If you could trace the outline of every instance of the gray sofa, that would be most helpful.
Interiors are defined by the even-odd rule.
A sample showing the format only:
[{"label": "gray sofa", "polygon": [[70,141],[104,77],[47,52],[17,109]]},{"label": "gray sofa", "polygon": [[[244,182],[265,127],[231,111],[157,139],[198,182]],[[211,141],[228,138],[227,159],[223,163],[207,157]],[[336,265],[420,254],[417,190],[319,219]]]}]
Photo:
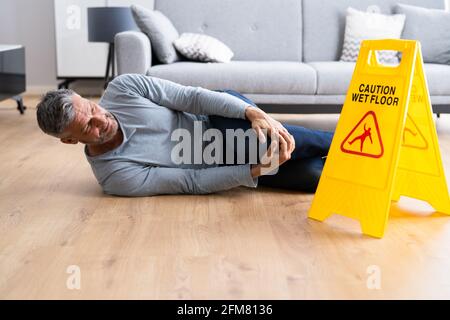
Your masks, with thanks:
[{"label": "gray sofa", "polygon": [[[362,10],[372,9],[379,10],[383,13],[392,13],[393,6],[397,3],[411,4],[423,7],[445,9],[445,0],[226,0],[155,0],[154,9],[162,12],[170,19],[180,34],[184,32],[204,33],[218,38],[230,47],[234,53],[233,61],[229,63],[207,63],[183,61],[170,64],[158,64],[152,61],[151,44],[147,36],[140,32],[131,31],[118,34],[115,40],[118,70],[119,74],[128,73],[140,73],[171,80],[184,85],[199,86],[210,89],[234,89],[247,96],[268,112],[287,113],[319,113],[340,112],[355,64],[338,61],[341,53],[344,33],[346,8],[350,6]],[[426,71],[433,108],[436,113],[450,112],[450,65],[425,64]]]}]

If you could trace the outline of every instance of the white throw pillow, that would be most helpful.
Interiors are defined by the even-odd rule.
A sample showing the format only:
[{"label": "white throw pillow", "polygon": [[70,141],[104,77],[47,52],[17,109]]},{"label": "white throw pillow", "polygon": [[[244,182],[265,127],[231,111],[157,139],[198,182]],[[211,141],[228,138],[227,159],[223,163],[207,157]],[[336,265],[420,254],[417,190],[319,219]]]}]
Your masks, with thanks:
[{"label": "white throw pillow", "polygon": [[226,45],[217,39],[208,35],[191,33],[183,33],[180,37],[173,42],[173,44],[178,51],[184,56],[189,59],[205,62],[230,62],[234,54]]},{"label": "white throw pillow", "polygon": [[[360,44],[362,40],[373,39],[400,39],[405,22],[405,14],[386,15],[378,13],[367,12],[359,11],[350,7],[347,10],[347,11],[344,41],[342,54],[340,60],[350,62],[355,62],[358,56],[360,48]],[[397,52],[393,51],[380,51],[378,54],[378,60],[382,63],[391,64],[395,64],[399,62]]]}]

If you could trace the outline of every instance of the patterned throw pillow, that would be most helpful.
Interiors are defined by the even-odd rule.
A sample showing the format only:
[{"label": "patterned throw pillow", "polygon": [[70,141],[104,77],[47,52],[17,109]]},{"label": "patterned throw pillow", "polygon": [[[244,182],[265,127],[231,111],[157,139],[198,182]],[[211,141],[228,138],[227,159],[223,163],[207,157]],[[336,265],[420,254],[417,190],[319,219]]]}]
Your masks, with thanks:
[{"label": "patterned throw pillow", "polygon": [[184,56],[188,59],[205,62],[230,62],[234,54],[226,45],[217,39],[208,35],[191,33],[183,33],[178,39],[173,42],[176,49]]},{"label": "patterned throw pillow", "polygon": [[[405,22],[405,14],[385,15],[379,13],[363,12],[349,7],[347,11],[345,31],[344,41],[342,54],[340,59],[341,61],[354,62],[356,61],[359,53],[361,41],[369,39],[400,39]],[[381,51],[377,53],[379,62],[387,64],[395,64],[399,62],[397,52],[393,51]]]}]

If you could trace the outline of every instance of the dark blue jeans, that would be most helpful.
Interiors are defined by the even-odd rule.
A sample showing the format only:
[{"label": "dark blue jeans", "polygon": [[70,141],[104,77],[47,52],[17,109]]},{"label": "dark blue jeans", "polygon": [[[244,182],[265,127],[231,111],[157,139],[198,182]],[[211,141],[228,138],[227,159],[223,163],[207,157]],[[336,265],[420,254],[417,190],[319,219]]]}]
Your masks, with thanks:
[{"label": "dark blue jeans", "polygon": [[[291,156],[291,159],[282,164],[279,168],[277,174],[261,176],[257,179],[259,185],[277,188],[292,189],[307,192],[315,192],[323,167],[333,136],[333,132],[308,129],[300,126],[282,124],[294,138],[296,147]],[[246,130],[252,127],[250,121],[241,119],[234,119],[218,116],[209,116],[211,126],[220,130],[225,138],[226,129],[241,129]],[[254,102],[237,92],[232,90],[218,90],[237,97],[253,106],[257,107]],[[270,139],[268,139],[268,144],[270,143]]]}]

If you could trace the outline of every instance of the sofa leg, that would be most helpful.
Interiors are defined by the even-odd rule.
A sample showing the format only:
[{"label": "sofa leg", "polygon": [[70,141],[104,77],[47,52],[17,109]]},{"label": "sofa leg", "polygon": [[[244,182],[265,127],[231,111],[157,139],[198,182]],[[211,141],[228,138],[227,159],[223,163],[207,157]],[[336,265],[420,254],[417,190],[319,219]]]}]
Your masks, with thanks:
[{"label": "sofa leg", "polygon": [[438,119],[439,117],[440,119],[440,113],[436,113]]}]

